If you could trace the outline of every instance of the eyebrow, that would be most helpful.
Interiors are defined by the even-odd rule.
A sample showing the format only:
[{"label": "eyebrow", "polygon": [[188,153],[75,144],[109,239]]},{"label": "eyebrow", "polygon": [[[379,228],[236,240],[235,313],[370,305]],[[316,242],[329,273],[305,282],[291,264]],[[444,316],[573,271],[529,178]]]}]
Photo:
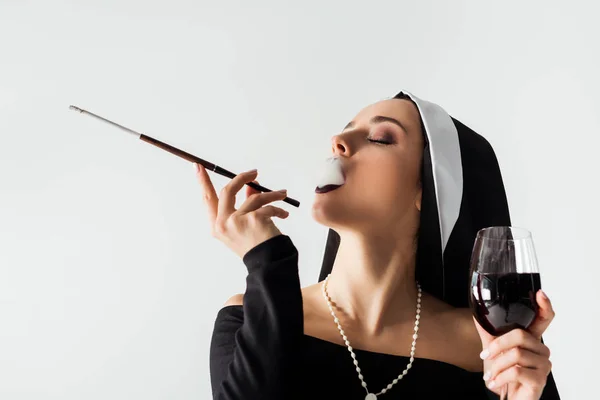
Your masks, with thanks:
[{"label": "eyebrow", "polygon": [[[376,116],[375,116],[369,121],[371,124],[375,124],[385,122],[390,122],[395,124],[401,128],[405,133],[409,133],[408,132],[407,130],[401,122],[393,118],[379,115]],[[354,126],[356,122],[352,121],[345,126],[343,130],[345,130]]]}]

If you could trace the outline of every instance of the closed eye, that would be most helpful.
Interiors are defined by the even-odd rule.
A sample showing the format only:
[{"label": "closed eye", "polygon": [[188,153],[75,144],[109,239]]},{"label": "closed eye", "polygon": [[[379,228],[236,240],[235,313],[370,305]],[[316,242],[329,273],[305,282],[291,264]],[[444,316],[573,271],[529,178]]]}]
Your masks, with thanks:
[{"label": "closed eye", "polygon": [[368,141],[374,143],[382,145],[390,145],[391,143],[387,141],[376,139],[367,138]]}]

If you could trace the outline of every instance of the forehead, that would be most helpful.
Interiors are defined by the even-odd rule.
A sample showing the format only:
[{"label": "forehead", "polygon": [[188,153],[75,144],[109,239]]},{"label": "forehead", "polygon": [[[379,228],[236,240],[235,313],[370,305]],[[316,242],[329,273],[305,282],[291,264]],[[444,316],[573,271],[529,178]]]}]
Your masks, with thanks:
[{"label": "forehead", "polygon": [[394,118],[402,122],[403,125],[409,130],[420,129],[420,115],[415,105],[410,101],[402,99],[387,99],[370,105],[364,108],[357,114],[353,120],[357,123],[366,123],[374,116],[379,115]]}]

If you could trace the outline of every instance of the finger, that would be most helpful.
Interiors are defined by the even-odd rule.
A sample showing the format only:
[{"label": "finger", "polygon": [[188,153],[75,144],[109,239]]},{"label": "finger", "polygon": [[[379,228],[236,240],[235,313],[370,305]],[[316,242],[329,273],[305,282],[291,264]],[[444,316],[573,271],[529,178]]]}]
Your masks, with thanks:
[{"label": "finger", "polygon": [[498,375],[504,371],[516,365],[527,368],[537,369],[549,373],[551,369],[551,365],[550,360],[546,357],[518,347],[516,347],[499,355],[489,364],[484,375],[484,380],[495,380]]},{"label": "finger", "polygon": [[244,172],[237,175],[226,185],[222,188],[219,199],[218,215],[224,218],[226,218],[235,211],[235,205],[236,195],[247,182],[250,182],[256,178],[257,172],[256,170],[249,170],[251,171]]},{"label": "finger", "polygon": [[550,357],[550,351],[547,346],[540,342],[538,338],[534,337],[531,333],[521,329],[513,329],[513,330],[493,340],[488,347],[483,353],[487,350],[487,354],[482,354],[482,359],[491,359],[515,347],[519,347],[546,357]]},{"label": "finger", "polygon": [[554,318],[555,317],[555,313],[551,303],[549,299],[541,289],[536,294],[536,300],[539,307],[538,314],[536,318],[529,328],[528,330],[536,337],[541,340],[542,335],[546,330]]},{"label": "finger", "polygon": [[273,217],[277,217],[283,219],[287,218],[289,216],[289,212],[281,208],[270,205],[262,207],[254,212],[258,218],[263,218],[265,219]]},{"label": "finger", "polygon": [[[261,192],[247,185],[246,186],[246,198],[247,198],[254,194],[258,194],[261,193]],[[252,182],[259,185],[259,182],[255,180]]]},{"label": "finger", "polygon": [[492,335],[487,332],[478,322],[474,316],[473,315],[473,320],[480,337],[482,344],[483,349],[486,349],[489,345],[495,338],[496,337]]},{"label": "finger", "polygon": [[286,191],[272,191],[270,192],[260,193],[252,196],[247,199],[240,207],[238,211],[241,213],[246,213],[254,211],[265,205],[274,201],[284,199],[287,195]]},{"label": "finger", "polygon": [[487,385],[489,389],[501,387],[506,384],[513,382],[518,383],[529,388],[532,393],[538,394],[542,390],[546,383],[547,375],[539,370],[516,366],[514,366],[500,373],[494,380],[490,380]]},{"label": "finger", "polygon": [[205,168],[201,165],[194,163],[196,172],[197,179],[201,186],[203,191],[203,199],[207,207],[209,218],[210,223],[211,221],[211,226],[213,225],[216,219],[218,208],[218,198],[215,189]]}]

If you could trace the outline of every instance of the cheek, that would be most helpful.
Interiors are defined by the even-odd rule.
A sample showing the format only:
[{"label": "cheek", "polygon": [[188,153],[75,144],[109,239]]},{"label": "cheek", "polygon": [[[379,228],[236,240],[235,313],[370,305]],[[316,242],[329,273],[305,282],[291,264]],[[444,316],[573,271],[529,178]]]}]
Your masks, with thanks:
[{"label": "cheek", "polygon": [[397,173],[386,176],[381,176],[373,180],[373,186],[379,198],[378,201],[382,207],[388,208],[390,207],[402,209],[414,201],[414,198],[416,193],[414,185],[411,184],[409,177],[404,174]]},{"label": "cheek", "polygon": [[371,210],[372,216],[377,218],[378,213],[390,217],[404,214],[414,203],[417,192],[417,183],[413,175],[413,171],[409,170],[406,165],[401,165],[397,162],[388,164],[387,169],[380,168],[369,171],[364,171],[359,190],[361,196],[358,196],[359,202],[363,203],[361,207]]},{"label": "cheek", "polygon": [[367,185],[371,189],[375,189],[383,193],[387,193],[391,196],[396,196],[404,194],[408,191],[412,193],[417,186],[418,178],[414,167],[408,163],[399,160],[396,158],[391,160],[381,160],[381,162],[371,165],[361,171],[361,181]]}]

